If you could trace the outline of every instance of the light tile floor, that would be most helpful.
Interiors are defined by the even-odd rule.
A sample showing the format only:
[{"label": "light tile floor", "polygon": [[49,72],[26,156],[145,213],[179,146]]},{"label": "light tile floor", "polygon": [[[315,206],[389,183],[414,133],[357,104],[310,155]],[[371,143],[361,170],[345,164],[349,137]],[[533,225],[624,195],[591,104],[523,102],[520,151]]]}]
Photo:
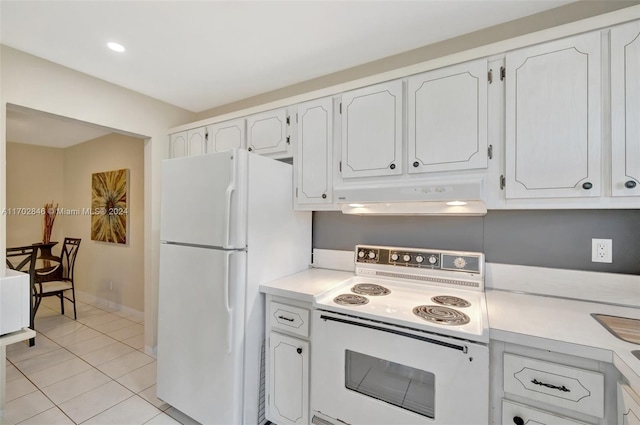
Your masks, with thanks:
[{"label": "light tile floor", "polygon": [[77,302],[77,321],[72,319],[67,307],[66,316],[60,315],[58,298],[48,298],[43,301],[36,316],[36,346],[30,347],[24,343],[17,343],[7,347],[7,396],[4,419],[10,424],[34,424],[43,425],[66,424],[95,424],[122,425],[157,424],[196,424],[192,420],[156,397],[156,359],[144,353],[144,325],[140,320],[117,311],[109,311],[98,306]]}]

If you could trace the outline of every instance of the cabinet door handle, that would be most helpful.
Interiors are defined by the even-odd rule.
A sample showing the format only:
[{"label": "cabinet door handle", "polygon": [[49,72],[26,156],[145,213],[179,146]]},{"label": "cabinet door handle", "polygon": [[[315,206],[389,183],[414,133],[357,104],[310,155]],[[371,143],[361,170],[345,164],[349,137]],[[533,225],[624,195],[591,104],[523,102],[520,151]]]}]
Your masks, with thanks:
[{"label": "cabinet door handle", "polygon": [[392,163],[393,164],[390,164],[389,168],[393,170],[394,169],[396,168],[396,165]]},{"label": "cabinet door handle", "polygon": [[419,163],[418,161],[414,161],[412,165],[413,165],[414,169],[415,168],[419,167]]},{"label": "cabinet door handle", "polygon": [[292,322],[295,320],[293,318],[289,318],[281,315],[279,316],[278,317],[278,318],[284,320]]},{"label": "cabinet door handle", "polygon": [[628,180],[630,181],[625,182],[624,186],[629,189],[635,188],[636,186],[636,182],[632,180]]},{"label": "cabinet door handle", "polygon": [[303,352],[302,348],[297,348],[297,350],[296,350],[298,354],[302,354],[302,350]]},{"label": "cabinet door handle", "polygon": [[563,392],[569,392],[571,391],[564,386],[558,386],[541,382],[534,378],[531,382],[531,383],[553,389],[556,389]]},{"label": "cabinet door handle", "polygon": [[524,421],[521,417],[517,416],[514,416],[513,418],[513,422],[517,425],[524,425],[525,422]]},{"label": "cabinet door handle", "polygon": [[590,182],[586,182],[584,183],[583,183],[582,187],[583,189],[588,190],[592,188],[593,186],[594,185]]},{"label": "cabinet door handle", "polygon": [[326,199],[327,197],[327,195],[323,193],[322,195],[322,199]]}]

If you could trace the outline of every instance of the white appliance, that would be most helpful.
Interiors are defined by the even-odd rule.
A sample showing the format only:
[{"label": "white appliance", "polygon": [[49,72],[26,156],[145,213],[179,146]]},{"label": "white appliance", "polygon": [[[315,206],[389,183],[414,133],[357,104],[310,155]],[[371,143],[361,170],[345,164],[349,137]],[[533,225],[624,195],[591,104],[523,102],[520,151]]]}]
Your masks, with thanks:
[{"label": "white appliance", "polygon": [[30,283],[29,274],[9,269],[5,269],[5,277],[0,278],[0,335],[2,335],[20,330],[29,327],[30,321]]},{"label": "white appliance", "polygon": [[484,291],[484,257],[483,253],[359,245],[355,252],[355,267],[356,275],[329,291],[315,297],[312,325],[313,342],[311,350],[313,390],[311,396],[312,424],[488,424],[489,340],[487,312]]},{"label": "white appliance", "polygon": [[311,257],[311,216],[309,212],[294,212],[292,206],[292,166],[239,149],[225,152],[162,161],[162,173],[160,271],[159,290],[157,396],[199,422],[206,424],[255,424],[262,421],[260,405],[261,366],[264,335],[264,298],[258,290],[260,284],[308,268]]}]

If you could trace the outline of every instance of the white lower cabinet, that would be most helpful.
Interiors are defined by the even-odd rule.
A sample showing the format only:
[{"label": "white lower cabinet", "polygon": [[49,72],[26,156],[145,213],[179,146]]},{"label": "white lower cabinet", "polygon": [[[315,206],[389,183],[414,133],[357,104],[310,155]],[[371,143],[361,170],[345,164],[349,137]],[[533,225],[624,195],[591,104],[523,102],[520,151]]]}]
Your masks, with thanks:
[{"label": "white lower cabinet", "polygon": [[309,358],[310,351],[309,334],[309,316],[310,306],[298,301],[275,297],[267,295],[266,332],[268,339],[266,382],[266,404],[265,415],[267,420],[279,425],[298,425],[310,423],[309,410],[310,369]]},{"label": "white lower cabinet", "polygon": [[540,410],[521,404],[513,402],[507,400],[503,400],[502,407],[502,424],[505,425],[534,425],[532,424],[549,425],[580,424],[586,425],[586,422],[581,422]]},{"label": "white lower cabinet", "polygon": [[604,374],[551,362],[537,360],[522,356],[504,353],[504,393],[509,393],[600,418],[604,416]]},{"label": "white lower cabinet", "polygon": [[622,384],[618,384],[618,424],[623,425],[640,425],[640,397],[633,389],[626,385]]}]

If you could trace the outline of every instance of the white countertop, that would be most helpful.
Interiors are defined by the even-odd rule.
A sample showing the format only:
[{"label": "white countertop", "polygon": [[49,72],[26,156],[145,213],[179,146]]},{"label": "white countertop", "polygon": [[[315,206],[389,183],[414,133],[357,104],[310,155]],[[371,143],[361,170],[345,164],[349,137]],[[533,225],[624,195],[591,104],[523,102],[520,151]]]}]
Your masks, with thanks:
[{"label": "white countertop", "polygon": [[616,337],[590,315],[594,313],[640,319],[640,309],[599,303],[495,290],[487,290],[486,295],[491,339],[514,343],[613,363],[628,380],[635,391],[640,391],[640,360],[631,353],[632,350],[640,350],[640,345],[627,342]]},{"label": "white countertop", "polygon": [[353,272],[349,272],[315,268],[312,268],[307,270],[260,285],[260,291],[267,294],[285,297],[311,303],[315,296],[329,290],[338,284],[354,276]]},{"label": "white countertop", "polygon": [[[617,338],[592,317],[592,313],[640,319],[640,309],[586,301],[547,296],[525,294],[500,290],[487,289],[486,294],[491,339],[518,344],[601,361],[614,364],[627,379],[633,388],[640,393],[640,360],[631,353],[632,350],[640,350],[640,345],[627,342]],[[341,282],[354,276],[353,272],[340,271],[325,269],[314,268],[261,285],[260,292],[294,299],[311,303],[315,296],[329,290]]]}]

